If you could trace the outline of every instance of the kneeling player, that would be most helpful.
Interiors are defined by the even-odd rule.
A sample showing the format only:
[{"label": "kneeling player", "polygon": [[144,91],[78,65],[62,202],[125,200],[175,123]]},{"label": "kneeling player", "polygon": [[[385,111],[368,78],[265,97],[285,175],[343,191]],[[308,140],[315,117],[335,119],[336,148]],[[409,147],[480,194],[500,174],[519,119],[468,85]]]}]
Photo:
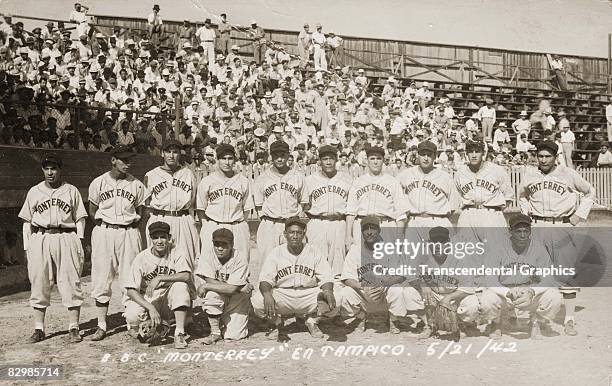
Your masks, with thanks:
[{"label": "kneeling player", "polygon": [[170,226],[164,222],[154,222],[149,227],[149,234],[152,241],[152,246],[138,254],[131,265],[131,272],[124,284],[129,298],[126,305],[125,317],[131,331],[137,331],[140,324],[150,318],[154,328],[171,319],[173,313],[176,320],[175,339],[175,348],[182,349],[187,347],[186,337],[184,328],[186,313],[191,304],[190,286],[192,269],[191,263],[186,253],[170,245]]},{"label": "kneeling player", "polygon": [[214,251],[206,249],[199,259],[199,263],[195,274],[205,281],[198,287],[198,295],[203,298],[202,309],[207,315],[211,330],[210,335],[204,339],[203,344],[213,344],[222,339],[220,321],[225,327],[224,339],[229,340],[237,340],[245,338],[248,333],[247,323],[250,306],[250,291],[247,287],[253,288],[248,284],[249,270],[247,257],[242,255],[234,247],[234,237],[232,232],[224,227],[213,231],[212,240]]},{"label": "kneeling player", "polygon": [[398,324],[400,318],[405,316],[410,312],[418,311],[423,309],[422,303],[418,301],[419,293],[411,286],[401,284],[406,281],[406,277],[387,275],[381,276],[374,272],[375,265],[384,265],[385,259],[374,260],[372,256],[374,249],[374,244],[382,241],[379,217],[374,216],[367,216],[361,220],[361,245],[353,244],[350,249],[344,262],[341,278],[342,282],[345,286],[341,291],[341,317],[355,317],[360,320],[359,329],[365,330],[365,323],[367,314],[379,309],[389,309],[390,333],[395,334],[401,333]]}]

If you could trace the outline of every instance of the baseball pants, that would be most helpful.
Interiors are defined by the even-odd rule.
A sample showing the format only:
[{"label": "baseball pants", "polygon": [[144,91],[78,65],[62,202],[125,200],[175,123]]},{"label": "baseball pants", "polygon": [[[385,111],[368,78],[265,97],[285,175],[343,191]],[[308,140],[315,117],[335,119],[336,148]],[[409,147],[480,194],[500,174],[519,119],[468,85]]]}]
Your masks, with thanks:
[{"label": "baseball pants", "polygon": [[419,241],[424,240],[429,240],[429,229],[436,227],[442,227],[446,228],[450,231],[453,227],[449,219],[445,217],[417,216],[413,216],[408,220],[406,235],[406,239]]},{"label": "baseball pants", "polygon": [[385,294],[383,299],[378,302],[367,301],[363,298],[352,288],[348,286],[343,286],[340,290],[340,299],[341,315],[344,317],[354,317],[362,310],[369,314],[375,313],[378,311],[387,311],[395,316],[404,317],[410,312],[418,311],[423,309],[423,303],[418,301],[420,297],[416,289],[410,286],[399,285],[385,288]]},{"label": "baseball pants", "polygon": [[[532,227],[535,228],[532,232],[538,235],[545,245],[554,247],[554,264],[566,267],[576,267],[578,262],[579,255],[577,246],[572,236],[574,226],[570,223],[556,222],[555,223],[538,220],[533,220]],[[559,287],[560,291],[565,294],[576,294],[580,289],[574,285],[573,276],[554,276],[563,286]]]},{"label": "baseball pants", "polygon": [[35,308],[45,308],[50,305],[51,289],[55,280],[64,306],[68,308],[81,306],[83,299],[83,293],[81,287],[81,277],[84,255],[81,242],[76,233],[65,233],[51,234],[33,233],[30,237],[27,253],[28,275],[31,286],[30,305]]},{"label": "baseball pants", "polygon": [[284,235],[285,224],[280,222],[274,222],[266,219],[262,219],[257,230],[257,249],[259,254],[260,266],[262,265],[273,248],[282,244],[286,243],[286,239]]},{"label": "baseball pants", "polygon": [[[156,310],[159,312],[162,319],[168,321],[173,319],[173,311],[181,307],[191,307],[191,298],[188,284],[183,282],[174,282],[171,286],[163,295],[152,299],[144,298],[155,306]],[[127,323],[133,328],[138,329],[139,323],[145,321],[149,318],[149,314],[147,310],[137,303],[130,299],[126,302],[125,311],[125,318]]]},{"label": "baseball pants", "polygon": [[[149,225],[157,221],[161,221],[170,224],[170,232],[174,245],[187,253],[189,261],[193,264],[195,263],[197,255],[200,250],[200,239],[196,227],[195,221],[193,217],[189,215],[179,216],[172,216],[154,215],[152,214],[147,223],[147,229],[148,229]],[[148,231],[146,233],[148,247],[152,245],[152,241],[148,232]]]},{"label": "baseball pants", "polygon": [[308,242],[320,248],[327,256],[328,261],[332,269],[332,274],[336,275],[341,273],[346,253],[344,242],[345,239],[346,225],[345,221],[335,221],[319,219],[311,219],[308,223],[306,235]]},{"label": "baseball pants", "polygon": [[483,138],[492,138],[493,128],[495,123],[495,119],[491,118],[482,118],[481,122],[482,124],[482,132]]},{"label": "baseball pants", "polygon": [[[283,317],[300,316],[307,316],[316,314],[317,310],[317,296],[321,291],[319,287],[301,288],[297,289],[291,288],[273,288],[272,292],[276,305],[277,312]],[[254,311],[257,316],[261,318],[266,318],[265,312],[263,294],[258,290],[253,292],[251,300]]]},{"label": "baseball pants", "polygon": [[250,261],[250,232],[248,224],[245,220],[236,224],[226,224],[220,223],[210,220],[203,220],[200,232],[201,248],[202,255],[206,251],[212,251],[213,246],[212,239],[212,233],[219,228],[225,228],[230,230],[234,236],[234,248],[241,256],[246,257],[247,261]]},{"label": "baseball pants", "polygon": [[[501,238],[507,238],[507,230],[508,226],[502,211],[483,208],[467,208],[460,213],[457,224],[457,230],[469,239],[480,241],[488,240],[489,245],[493,245],[494,240],[498,240]],[[504,228],[499,230],[495,228]]]},{"label": "baseball pants", "polygon": [[560,291],[556,288],[549,288],[534,297],[531,304],[527,310],[519,310],[514,308],[512,301],[486,288],[480,295],[479,299],[481,314],[482,321],[492,321],[498,319],[502,312],[502,308],[513,309],[518,317],[527,317],[531,314],[547,320],[552,321],[560,309],[562,301],[562,296]]},{"label": "baseball pants", "polygon": [[572,154],[574,150],[574,143],[570,142],[568,143],[561,143],[563,151],[563,156],[565,160],[565,163],[567,167],[574,168],[572,157]]},{"label": "baseball pants", "polygon": [[250,308],[250,294],[238,292],[230,296],[217,293],[213,291],[208,291],[205,296],[202,302],[202,308],[205,313],[211,316],[220,316],[222,322],[226,329],[224,335],[224,339],[237,340],[247,337],[248,333],[248,316]]},{"label": "baseball pants", "polygon": [[210,69],[215,62],[216,64],[215,57],[215,43],[213,42],[202,42],[201,45],[203,49],[203,55],[207,58],[209,67]]},{"label": "baseball pants", "polygon": [[[93,228],[91,239],[92,255],[91,254],[92,266],[92,298],[101,303],[109,303],[112,293],[111,285],[117,273],[121,285],[126,282],[131,270],[131,265],[135,257],[142,249],[142,241],[139,229],[135,228],[119,229],[107,228],[103,225],[98,225]],[[124,292],[122,303],[125,305],[128,299]]]}]

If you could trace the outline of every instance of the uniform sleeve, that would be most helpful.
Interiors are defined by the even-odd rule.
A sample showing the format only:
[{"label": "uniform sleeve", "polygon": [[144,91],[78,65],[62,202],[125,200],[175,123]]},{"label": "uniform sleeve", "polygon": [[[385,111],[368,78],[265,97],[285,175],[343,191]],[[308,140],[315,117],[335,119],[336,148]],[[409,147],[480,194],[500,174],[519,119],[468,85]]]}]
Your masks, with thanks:
[{"label": "uniform sleeve", "polygon": [[200,257],[198,262],[198,266],[194,273],[199,276],[203,277],[216,278],[216,271],[212,263],[212,255],[214,252],[210,249],[203,252]]},{"label": "uniform sleeve", "polygon": [[529,198],[527,186],[528,182],[528,175],[527,177],[528,172],[524,173],[526,174],[523,178],[518,190],[519,194],[519,206],[521,213],[528,215],[529,215],[529,201],[528,196]]},{"label": "uniform sleeve", "polygon": [[320,286],[329,282],[333,282],[333,276],[331,271],[331,267],[326,257],[317,249],[313,248],[316,255],[315,259],[316,259],[315,265],[314,270],[315,268],[315,276],[319,285]]},{"label": "uniform sleeve", "polygon": [[208,190],[209,185],[206,178],[201,180],[197,188],[196,199],[196,208],[199,210],[205,210],[207,206],[208,202]]},{"label": "uniform sleeve", "polygon": [[500,186],[503,194],[506,201],[513,201],[514,197],[514,191],[511,183],[511,179],[509,173],[507,173],[505,169],[501,168],[499,169],[500,177]]},{"label": "uniform sleeve", "polygon": [[573,180],[573,185],[577,191],[583,194],[584,196],[580,198],[580,203],[575,213],[579,217],[586,220],[593,205],[595,200],[595,192],[591,184],[584,179],[579,173],[572,169],[568,168]]},{"label": "uniform sleeve", "polygon": [[193,263],[188,259],[186,254],[182,251],[177,251],[176,254],[176,258],[174,264],[174,266],[176,273],[189,272],[189,273],[193,272]]},{"label": "uniform sleeve", "polygon": [[461,205],[461,197],[457,189],[455,182],[451,176],[447,174],[448,176],[448,181],[449,201],[450,211],[452,212],[457,211],[457,210]]},{"label": "uniform sleeve", "polygon": [[277,266],[275,259],[278,250],[276,247],[272,252],[266,259],[261,269],[259,277],[259,281],[261,282],[263,281],[269,283],[273,286],[277,285],[276,284],[276,280]]},{"label": "uniform sleeve", "polygon": [[253,197],[251,193],[251,186],[250,181],[246,180],[243,200],[243,209],[244,211],[248,211],[253,210],[255,206],[253,201]]},{"label": "uniform sleeve", "polygon": [[19,213],[18,217],[25,221],[26,222],[31,222],[32,220],[33,213],[32,208],[34,199],[33,198],[32,188],[27,193],[25,201]]},{"label": "uniform sleeve", "polygon": [[253,184],[253,192],[254,204],[259,207],[263,206],[264,199],[263,194],[263,179],[265,178],[263,174],[256,179],[255,180]]},{"label": "uniform sleeve", "polygon": [[350,188],[349,191],[347,204],[346,213],[348,215],[353,215],[353,216],[357,214],[358,206],[357,193],[358,187],[357,189],[356,183],[353,183]]},{"label": "uniform sleeve", "polygon": [[141,207],[149,197],[150,196],[150,192],[148,188],[141,182],[137,180],[137,184],[136,201],[134,205],[137,209],[140,205]]},{"label": "uniform sleeve", "polygon": [[142,260],[139,254],[134,260],[131,266],[130,273],[127,275],[122,287],[129,289],[134,289],[140,291],[142,283],[143,272],[142,271]]},{"label": "uniform sleeve", "polygon": [[349,279],[358,280],[358,276],[356,270],[358,269],[355,265],[355,255],[358,247],[352,244],[344,261],[342,270],[340,280],[345,280]]},{"label": "uniform sleeve", "polygon": [[75,223],[84,218],[89,217],[86,210],[80,193],[76,187],[72,187],[72,195],[73,219]]},{"label": "uniform sleeve", "polygon": [[301,172],[297,175],[299,175],[299,179],[298,196],[297,198],[300,203],[301,204],[305,204],[309,203],[309,197],[306,193],[305,180],[305,176]]},{"label": "uniform sleeve", "polygon": [[99,207],[100,195],[99,197],[100,191],[100,184],[96,178],[90,185],[88,191],[88,200],[89,202],[94,204]]},{"label": "uniform sleeve", "polygon": [[404,200],[403,194],[403,190],[400,183],[398,178],[393,178],[393,182],[391,187],[393,194],[394,211],[396,220],[401,219],[406,212],[403,204]]},{"label": "uniform sleeve", "polygon": [[227,284],[238,286],[246,285],[250,273],[249,270],[248,263],[245,259],[240,256],[237,256],[236,266],[235,266],[233,271],[231,272],[227,281]]},{"label": "uniform sleeve", "polygon": [[312,186],[314,185],[313,176],[307,176],[304,180],[304,186],[303,193],[306,198],[306,202],[311,203]]}]

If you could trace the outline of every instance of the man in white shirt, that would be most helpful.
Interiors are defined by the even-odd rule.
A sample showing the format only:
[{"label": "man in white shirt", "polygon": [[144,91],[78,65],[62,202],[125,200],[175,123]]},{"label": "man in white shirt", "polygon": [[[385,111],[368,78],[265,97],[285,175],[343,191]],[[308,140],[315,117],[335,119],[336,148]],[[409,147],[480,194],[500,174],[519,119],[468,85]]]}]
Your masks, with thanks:
[{"label": "man in white shirt", "polygon": [[327,43],[330,50],[329,53],[329,61],[330,65],[342,66],[343,48],[343,39],[339,36],[335,35],[334,31],[330,31],[327,39]]},{"label": "man in white shirt", "polygon": [[532,145],[527,140],[527,135],[525,134],[520,134],[517,140],[516,147],[517,154],[518,153],[527,153],[530,149]]},{"label": "man in white shirt", "polygon": [[151,43],[155,46],[157,46],[161,35],[163,30],[163,21],[159,15],[160,7],[156,3],[153,7],[153,11],[147,16],[148,27]]},{"label": "man in white shirt", "polygon": [[486,105],[480,108],[478,112],[478,117],[481,121],[483,138],[491,138],[493,131],[493,127],[496,121],[496,112],[493,103],[494,103],[492,99],[486,99]]},{"label": "man in white shirt", "polygon": [[600,153],[598,154],[597,163],[597,167],[604,167],[608,168],[612,167],[612,154],[609,150],[609,146],[607,143],[603,143],[600,149]]},{"label": "man in white shirt", "polygon": [[196,35],[204,52],[204,56],[208,58],[208,62],[209,66],[215,63],[215,45],[216,35],[215,31],[211,28],[211,20],[207,18],[205,21],[204,25],[197,30]]},{"label": "man in white shirt", "polygon": [[88,21],[87,12],[89,8],[79,3],[74,3],[74,10],[70,13],[69,17],[69,21],[73,22],[77,24],[76,28],[77,36],[86,35],[88,34],[89,28]]},{"label": "man in white shirt", "polygon": [[493,138],[493,148],[496,152],[500,150],[500,145],[502,145],[506,143],[510,143],[511,141],[509,134],[506,128],[506,123],[504,122],[500,122],[499,126],[498,124],[498,129],[496,129]]},{"label": "man in white shirt", "polygon": [[612,141],[612,98],[610,98],[609,101],[608,105],[606,107],[605,113],[607,121],[607,127],[608,141]]},{"label": "man in white shirt", "polygon": [[[564,156],[566,165],[571,168],[574,168],[572,160],[572,155],[574,147],[575,137],[574,133],[570,130],[569,123],[565,117],[565,113],[561,112],[559,114],[562,118],[562,122],[560,122],[561,135],[560,141],[562,146],[563,156]],[[564,121],[568,123],[561,125],[561,124]]]},{"label": "man in white shirt", "polygon": [[318,23],[316,26],[316,31],[312,35],[312,39],[314,50],[314,63],[315,71],[322,70],[327,70],[327,61],[325,55],[325,51],[324,47],[326,43],[326,38],[322,31],[322,26]]}]

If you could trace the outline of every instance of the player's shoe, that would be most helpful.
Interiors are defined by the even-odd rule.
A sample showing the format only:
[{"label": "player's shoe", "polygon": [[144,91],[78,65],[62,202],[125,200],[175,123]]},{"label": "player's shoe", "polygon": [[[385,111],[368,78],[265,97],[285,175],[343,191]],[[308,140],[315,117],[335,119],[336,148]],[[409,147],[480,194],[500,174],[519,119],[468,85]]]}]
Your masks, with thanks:
[{"label": "player's shoe", "polygon": [[464,332],[465,336],[468,337],[476,337],[481,335],[480,331],[477,327],[476,323],[472,322],[461,322],[460,325],[460,331]]},{"label": "player's shoe", "polygon": [[324,335],[320,329],[315,321],[311,319],[307,319],[309,320],[306,320],[305,324],[311,336],[315,338],[322,338]]},{"label": "player's shoe", "polygon": [[356,315],[355,320],[359,321],[357,326],[356,331],[365,332],[367,329],[367,313],[363,310],[362,310]]},{"label": "player's shoe", "polygon": [[222,339],[221,335],[217,334],[211,334],[201,340],[204,345],[210,345],[214,344]]},{"label": "player's shoe", "polygon": [[180,333],[177,335],[175,335],[174,340],[174,345],[175,349],[183,349],[187,348],[188,344],[186,340],[186,336],[184,333]]},{"label": "player's shoe", "polygon": [[429,338],[433,335],[433,332],[431,328],[428,324],[425,324],[421,332],[415,335],[415,337],[419,340],[425,340]]},{"label": "player's shoe", "polygon": [[93,341],[99,341],[103,340],[106,336],[106,331],[99,327],[98,327],[91,339]]},{"label": "player's shoe", "polygon": [[400,334],[400,329],[398,325],[398,321],[395,316],[391,315],[389,319],[389,332],[392,334]]},{"label": "player's shoe", "polygon": [[71,343],[78,343],[82,341],[82,338],[78,329],[79,328],[73,328],[69,330],[68,335],[68,342]]},{"label": "player's shoe", "polygon": [[575,323],[574,320],[569,319],[564,325],[564,329],[565,335],[572,336],[576,336],[578,333],[575,327]]},{"label": "player's shoe", "polygon": [[33,343],[37,343],[45,339],[45,335],[42,329],[35,329],[34,333],[32,334],[28,340],[28,343],[33,344]]},{"label": "player's shoe", "polygon": [[495,340],[500,339],[502,336],[502,332],[501,327],[498,323],[492,322],[486,326],[486,332],[489,338]]}]

